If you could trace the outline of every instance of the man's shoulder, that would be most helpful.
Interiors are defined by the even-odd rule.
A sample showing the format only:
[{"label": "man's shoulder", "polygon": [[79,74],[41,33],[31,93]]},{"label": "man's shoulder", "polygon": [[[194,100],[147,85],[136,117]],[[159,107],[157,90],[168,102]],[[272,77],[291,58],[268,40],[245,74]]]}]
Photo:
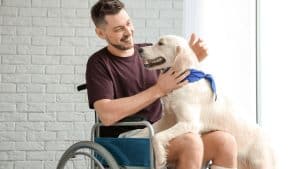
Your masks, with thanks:
[{"label": "man's shoulder", "polygon": [[88,63],[95,62],[97,62],[103,59],[104,59],[107,54],[106,49],[106,47],[105,47],[101,49],[91,55],[88,60]]},{"label": "man's shoulder", "polygon": [[86,72],[87,76],[89,74],[94,76],[95,72],[99,71],[103,71],[108,64],[106,63],[108,63],[107,59],[107,55],[106,48],[104,47],[96,52],[90,56],[87,62],[86,67]]}]

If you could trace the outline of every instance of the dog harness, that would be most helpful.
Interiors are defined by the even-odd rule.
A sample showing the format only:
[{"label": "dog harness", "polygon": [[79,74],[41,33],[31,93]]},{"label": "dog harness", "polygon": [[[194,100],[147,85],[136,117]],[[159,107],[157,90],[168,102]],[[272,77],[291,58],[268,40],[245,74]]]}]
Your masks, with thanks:
[{"label": "dog harness", "polygon": [[195,82],[204,78],[205,79],[209,81],[210,83],[211,88],[215,96],[215,101],[217,100],[216,87],[215,82],[212,76],[213,75],[207,74],[206,74],[202,71],[194,69],[189,69],[190,73],[187,77],[186,80],[188,80],[189,83],[191,83]]}]

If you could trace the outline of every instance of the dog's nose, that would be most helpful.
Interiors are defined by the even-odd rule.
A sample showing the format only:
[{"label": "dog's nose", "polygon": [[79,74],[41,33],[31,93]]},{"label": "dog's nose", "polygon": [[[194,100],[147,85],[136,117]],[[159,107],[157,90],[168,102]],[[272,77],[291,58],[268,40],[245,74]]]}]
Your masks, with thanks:
[{"label": "dog's nose", "polygon": [[143,53],[144,49],[143,51],[143,48],[139,48],[138,51],[140,54]]}]

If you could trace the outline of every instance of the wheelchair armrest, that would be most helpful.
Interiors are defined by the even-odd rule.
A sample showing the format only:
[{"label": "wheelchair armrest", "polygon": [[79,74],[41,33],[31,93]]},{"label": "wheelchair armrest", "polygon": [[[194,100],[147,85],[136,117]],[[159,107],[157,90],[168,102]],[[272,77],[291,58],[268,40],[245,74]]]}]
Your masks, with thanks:
[{"label": "wheelchair armrest", "polygon": [[[152,138],[154,135],[154,131],[153,127],[150,122],[143,120],[145,121],[133,121],[123,122],[119,122],[115,124],[111,125],[114,126],[143,126],[148,129],[149,133],[149,138]],[[99,123],[95,123],[92,128],[91,135],[91,140],[93,141],[95,137],[95,131],[99,131],[100,127],[104,125],[100,122]]]},{"label": "wheelchair armrest", "polygon": [[147,118],[146,118],[142,116],[134,115],[132,116],[126,117],[118,122],[134,122],[143,121],[147,121]]}]

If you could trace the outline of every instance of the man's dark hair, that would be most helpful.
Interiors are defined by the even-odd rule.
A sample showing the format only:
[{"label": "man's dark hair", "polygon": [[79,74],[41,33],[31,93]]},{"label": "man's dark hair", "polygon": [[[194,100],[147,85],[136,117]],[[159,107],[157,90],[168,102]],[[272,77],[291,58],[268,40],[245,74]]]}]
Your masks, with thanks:
[{"label": "man's dark hair", "polygon": [[106,15],[113,15],[119,13],[121,9],[122,9],[125,7],[123,3],[121,1],[117,0],[99,0],[91,9],[91,16],[93,21],[95,25],[95,26],[99,26],[106,23],[105,18]]}]

